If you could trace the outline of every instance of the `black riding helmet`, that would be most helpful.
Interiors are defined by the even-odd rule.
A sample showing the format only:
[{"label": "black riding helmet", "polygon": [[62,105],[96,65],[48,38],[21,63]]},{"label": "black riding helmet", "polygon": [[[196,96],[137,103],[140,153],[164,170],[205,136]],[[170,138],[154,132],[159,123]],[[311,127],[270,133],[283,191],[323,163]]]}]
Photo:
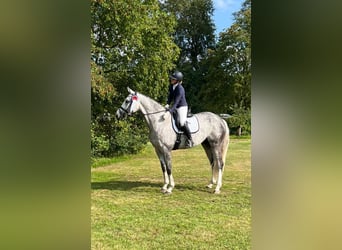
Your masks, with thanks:
[{"label": "black riding helmet", "polygon": [[174,79],[178,81],[182,81],[183,79],[183,74],[181,72],[177,71],[176,71],[170,76],[170,79]]}]

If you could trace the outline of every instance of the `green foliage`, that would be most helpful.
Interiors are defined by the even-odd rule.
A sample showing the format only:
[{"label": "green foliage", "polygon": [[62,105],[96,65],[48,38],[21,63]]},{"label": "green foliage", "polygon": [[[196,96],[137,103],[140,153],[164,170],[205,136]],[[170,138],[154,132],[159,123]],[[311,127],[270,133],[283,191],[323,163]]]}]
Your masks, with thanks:
[{"label": "green foliage", "polygon": [[115,155],[138,152],[147,141],[146,125],[136,116],[127,122],[116,122],[113,116],[127,94],[126,86],[129,86],[136,91],[140,91],[156,100],[165,102],[167,91],[169,71],[173,68],[179,53],[179,49],[173,41],[172,34],[176,25],[175,18],[160,9],[159,0],[150,0],[146,1],[134,0],[127,1],[123,0],[91,0],[91,51],[92,61],[91,65],[92,128],[92,155]]},{"label": "green foliage", "polygon": [[119,92],[124,92],[127,85],[145,93],[153,98],[157,98],[163,95],[168,83],[168,73],[174,66],[173,62],[177,59],[179,51],[178,47],[174,44],[171,35],[174,29],[175,23],[175,18],[160,10],[159,4],[158,0],[143,1],[137,0],[126,1],[122,0],[113,1],[107,0],[101,1],[92,1],[92,42],[95,46],[91,54],[99,60],[101,54],[105,62],[101,64],[106,74],[106,78],[116,86]]},{"label": "green foliage", "polygon": [[211,0],[170,0],[166,1],[150,0],[145,1],[137,0],[91,0],[91,105],[91,148],[92,156],[109,156],[127,154],[137,152],[142,149],[148,140],[147,136],[148,132],[146,124],[141,116],[135,115],[126,121],[116,121],[113,116],[127,94],[126,86],[141,92],[162,103],[166,101],[169,72],[176,68],[184,73],[184,84],[188,101],[193,113],[204,111],[210,111],[218,113],[229,113],[235,115],[232,122],[244,126],[244,132],[250,131],[250,120],[245,113],[250,111],[251,87],[250,34],[251,0],[246,0],[243,4],[241,10],[234,14],[235,22],[230,28],[220,34],[217,44],[214,35],[214,25],[212,20],[213,10],[213,4]]},{"label": "green foliage", "polygon": [[180,69],[185,64],[189,64],[196,69],[199,69],[199,62],[198,57],[204,57],[207,51],[208,47],[213,47],[215,42],[214,31],[214,26],[212,18],[213,12],[213,4],[211,0],[170,0],[165,2],[164,8],[169,12],[173,14],[177,20],[177,25],[175,33],[175,42],[181,50],[181,53],[177,65]]},{"label": "green foliage", "polygon": [[235,21],[231,27],[225,31],[220,33],[219,41],[215,50],[211,51],[208,57],[207,62],[208,71],[205,77],[199,96],[203,103],[202,108],[207,108],[215,112],[225,113],[229,111],[230,107],[238,105],[246,110],[250,110],[251,104],[251,20],[251,0],[246,0],[243,4],[242,9],[238,12],[234,14]]},{"label": "green foliage", "polygon": [[108,80],[104,75],[105,75],[101,67],[95,64],[95,62],[91,61],[91,105],[92,119],[94,123],[94,119],[98,114],[102,114],[109,111],[105,108],[112,106],[112,100],[117,93],[114,87]]},{"label": "green foliage", "polygon": [[231,128],[235,128],[239,126],[241,126],[242,135],[250,135],[251,133],[251,112],[250,110],[243,107],[235,106],[232,109],[232,117],[228,119],[227,120],[228,126]]},{"label": "green foliage", "polygon": [[146,125],[143,121],[137,122],[139,121],[132,121],[137,119],[132,118],[124,121],[118,121],[111,125],[111,132],[110,130],[112,146],[111,144],[112,154],[123,154],[136,153],[140,151],[148,141],[148,131]]},{"label": "green foliage", "polygon": [[99,157],[111,157],[115,156],[122,155],[139,152],[144,146],[148,140],[148,132],[146,126],[142,120],[134,122],[135,118],[131,117],[127,120],[118,121],[114,119],[110,116],[103,116],[92,123],[91,132],[91,148],[92,156]]},{"label": "green foliage", "polygon": [[104,155],[109,149],[109,144],[110,146],[109,140],[108,140],[106,135],[104,134],[99,133],[99,132],[96,128],[96,124],[94,123],[92,123],[91,128],[91,155],[94,156],[100,157]]},{"label": "green foliage", "polygon": [[213,11],[213,4],[211,0],[170,0],[165,3],[164,8],[175,16],[177,23],[174,39],[181,51],[177,64],[177,69],[183,72],[184,76],[184,81],[183,85],[186,90],[187,100],[193,112],[198,113],[196,112],[204,111],[199,108],[201,101],[198,95],[200,87],[203,83],[203,76],[207,70],[206,66],[204,63],[209,50],[215,48],[215,40],[214,31],[215,27],[212,19]]}]

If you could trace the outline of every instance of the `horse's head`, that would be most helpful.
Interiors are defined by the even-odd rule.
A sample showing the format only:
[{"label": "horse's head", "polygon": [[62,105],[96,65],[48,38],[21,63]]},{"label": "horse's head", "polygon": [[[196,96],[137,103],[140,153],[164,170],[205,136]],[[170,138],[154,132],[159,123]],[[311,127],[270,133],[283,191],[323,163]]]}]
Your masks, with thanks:
[{"label": "horse's head", "polygon": [[129,88],[130,87],[127,87],[129,94],[125,99],[121,106],[116,112],[116,117],[119,119],[123,118],[127,115],[131,115],[137,111],[139,110],[140,103],[139,100],[137,93]]}]

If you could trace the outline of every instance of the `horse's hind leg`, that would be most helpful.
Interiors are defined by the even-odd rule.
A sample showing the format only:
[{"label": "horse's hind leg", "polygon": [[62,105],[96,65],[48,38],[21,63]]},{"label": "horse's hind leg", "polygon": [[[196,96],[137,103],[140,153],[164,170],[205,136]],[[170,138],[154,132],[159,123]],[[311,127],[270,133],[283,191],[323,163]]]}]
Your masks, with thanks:
[{"label": "horse's hind leg", "polygon": [[214,193],[218,194],[220,193],[220,189],[222,185],[222,179],[224,163],[223,164],[222,156],[218,150],[214,149],[213,152],[214,160],[213,175],[216,177],[212,177],[217,179],[217,184]]},{"label": "horse's hind leg", "polygon": [[222,185],[222,181],[223,169],[223,165],[222,161],[219,160],[217,179],[218,179],[216,187],[214,193],[218,194],[220,193],[220,189]]},{"label": "horse's hind leg", "polygon": [[217,184],[214,193],[218,194],[222,185],[222,179],[224,163],[222,159],[222,154],[218,143],[214,141],[210,142],[209,140],[208,146],[209,144],[207,155],[209,154],[209,149],[211,154],[212,175],[212,181],[208,186],[210,189],[217,180]]},{"label": "horse's hind leg", "polygon": [[205,151],[211,166],[212,171],[212,175],[210,183],[207,186],[208,188],[212,188],[215,183],[216,185],[216,176],[217,176],[216,172],[214,168],[214,161],[212,152],[211,147],[208,141],[209,140],[204,140],[206,141],[202,142],[202,147],[203,147]]},{"label": "horse's hind leg", "polygon": [[216,152],[217,158],[216,157],[217,161],[218,177],[217,187],[216,185],[215,193],[220,193],[220,189],[222,185],[222,177],[225,164],[226,156],[228,150],[229,142],[229,130],[227,126],[226,127],[226,131],[227,132],[223,133],[221,142],[218,147]]},{"label": "horse's hind leg", "polygon": [[225,164],[225,159],[228,147],[229,141],[229,137],[225,136],[224,140],[213,150],[215,166],[214,167],[217,171],[217,185],[215,189],[215,193],[217,194],[220,193],[220,189],[222,185],[222,180],[223,172]]}]

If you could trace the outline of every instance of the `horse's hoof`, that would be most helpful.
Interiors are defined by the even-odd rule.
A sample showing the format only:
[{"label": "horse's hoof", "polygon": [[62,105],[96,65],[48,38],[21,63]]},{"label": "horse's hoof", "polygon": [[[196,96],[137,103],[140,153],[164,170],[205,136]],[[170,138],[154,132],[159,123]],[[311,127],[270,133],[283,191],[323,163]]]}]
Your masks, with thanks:
[{"label": "horse's hoof", "polygon": [[164,194],[171,194],[172,192],[172,188],[170,188],[172,187],[168,188]]},{"label": "horse's hoof", "polygon": [[210,189],[213,187],[213,184],[208,184],[206,187]]},{"label": "horse's hoof", "polygon": [[220,190],[216,190],[215,189],[214,194],[220,194]]},{"label": "horse's hoof", "polygon": [[167,189],[161,188],[161,192],[165,194],[167,191]]}]

